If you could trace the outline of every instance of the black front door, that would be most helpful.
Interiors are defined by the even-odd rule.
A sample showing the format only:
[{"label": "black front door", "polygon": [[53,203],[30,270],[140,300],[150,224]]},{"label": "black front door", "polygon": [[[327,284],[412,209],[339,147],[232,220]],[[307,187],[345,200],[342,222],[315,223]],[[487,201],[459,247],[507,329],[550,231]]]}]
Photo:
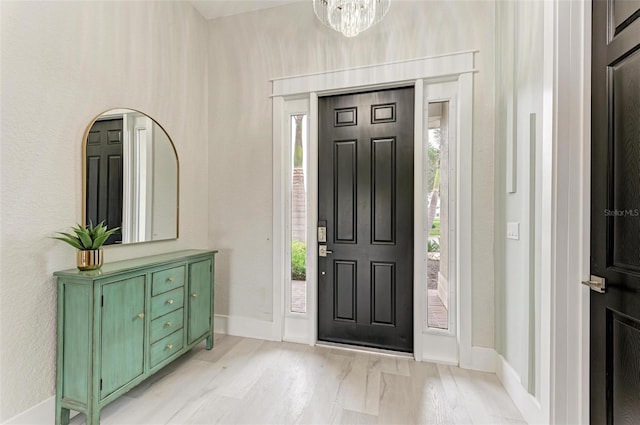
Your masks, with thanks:
[{"label": "black front door", "polygon": [[591,280],[605,279],[605,293],[592,291],[590,305],[590,424],[640,424],[640,0],[597,0],[593,3],[592,72],[591,254]]},{"label": "black front door", "polygon": [[318,336],[320,340],[411,352],[413,347],[413,165],[414,89],[410,88],[319,98],[319,223],[327,227],[327,256],[319,257],[318,296]]},{"label": "black front door", "polygon": [[[96,121],[88,132],[86,144],[86,223],[91,222],[95,225],[104,221],[108,228],[121,227],[123,211],[123,118]],[[122,243],[122,230],[120,229],[109,237],[105,244]]]}]

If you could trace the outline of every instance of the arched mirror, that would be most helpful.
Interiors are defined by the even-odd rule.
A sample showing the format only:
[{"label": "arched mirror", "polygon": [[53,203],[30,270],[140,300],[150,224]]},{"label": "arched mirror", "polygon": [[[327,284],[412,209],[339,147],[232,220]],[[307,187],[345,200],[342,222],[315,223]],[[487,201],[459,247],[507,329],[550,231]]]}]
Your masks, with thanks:
[{"label": "arched mirror", "polygon": [[102,113],[89,124],[84,143],[83,164],[84,224],[104,221],[109,228],[120,227],[119,231],[110,237],[106,244],[121,244],[173,239],[178,238],[178,211],[179,165],[176,150],[169,136],[160,125],[144,113],[129,109],[114,109]]}]

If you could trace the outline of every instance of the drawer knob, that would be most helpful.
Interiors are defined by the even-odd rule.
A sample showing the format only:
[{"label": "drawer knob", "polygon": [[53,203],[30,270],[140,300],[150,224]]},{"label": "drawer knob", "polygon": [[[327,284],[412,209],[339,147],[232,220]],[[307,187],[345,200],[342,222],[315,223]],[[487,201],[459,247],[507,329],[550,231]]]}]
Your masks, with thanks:
[{"label": "drawer knob", "polygon": [[145,314],[143,313],[139,313],[137,316],[140,318],[144,318]]},{"label": "drawer knob", "polygon": [[168,280],[169,282],[173,282],[174,281],[174,277],[169,277]]},{"label": "drawer knob", "polygon": [[169,299],[167,302],[167,304],[173,304],[174,302],[174,300],[173,299]]},{"label": "drawer knob", "polygon": [[192,297],[194,297],[194,298],[198,296],[198,293],[192,293]]},{"label": "drawer knob", "polygon": [[168,348],[169,350],[173,348],[173,345],[172,344],[168,344],[167,346],[167,350]]},{"label": "drawer knob", "polygon": [[167,327],[171,327],[172,326],[172,322],[167,322],[166,325]]}]

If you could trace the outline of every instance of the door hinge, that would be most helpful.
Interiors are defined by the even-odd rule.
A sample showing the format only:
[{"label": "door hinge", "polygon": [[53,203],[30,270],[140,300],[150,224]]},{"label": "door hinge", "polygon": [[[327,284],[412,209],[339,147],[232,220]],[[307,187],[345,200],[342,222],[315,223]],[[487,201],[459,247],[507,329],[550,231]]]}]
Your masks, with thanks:
[{"label": "door hinge", "polygon": [[583,284],[587,286],[592,290],[599,293],[605,293],[606,289],[606,279],[602,277],[591,275],[590,280],[586,281],[582,281],[582,285]]},{"label": "door hinge", "polygon": [[100,383],[99,388],[101,391],[103,388],[103,379],[100,379]]},{"label": "door hinge", "polygon": [[104,297],[105,296],[101,295],[101,307],[105,306],[104,305]]}]

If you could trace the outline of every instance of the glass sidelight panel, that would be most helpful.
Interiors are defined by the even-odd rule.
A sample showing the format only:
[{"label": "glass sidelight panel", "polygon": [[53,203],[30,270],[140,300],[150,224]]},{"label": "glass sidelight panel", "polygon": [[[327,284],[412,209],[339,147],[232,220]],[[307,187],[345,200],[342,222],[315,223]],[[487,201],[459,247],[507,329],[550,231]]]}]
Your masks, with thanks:
[{"label": "glass sidelight panel", "polygon": [[450,200],[454,193],[449,171],[450,166],[449,133],[449,101],[442,102],[432,102],[428,104],[428,139],[426,144],[427,154],[427,171],[425,191],[427,214],[426,219],[428,232],[427,241],[427,324],[429,328],[449,329],[449,298],[450,290],[449,267],[451,263],[450,253],[453,254],[449,238],[449,225],[455,216],[452,212]]},{"label": "glass sidelight panel", "polygon": [[292,149],[290,206],[291,222],[291,271],[290,302],[289,311],[295,313],[307,313],[307,269],[306,264],[307,242],[306,238],[307,218],[307,167],[306,163],[307,131],[308,116],[304,114],[299,115],[291,115],[290,125]]}]

